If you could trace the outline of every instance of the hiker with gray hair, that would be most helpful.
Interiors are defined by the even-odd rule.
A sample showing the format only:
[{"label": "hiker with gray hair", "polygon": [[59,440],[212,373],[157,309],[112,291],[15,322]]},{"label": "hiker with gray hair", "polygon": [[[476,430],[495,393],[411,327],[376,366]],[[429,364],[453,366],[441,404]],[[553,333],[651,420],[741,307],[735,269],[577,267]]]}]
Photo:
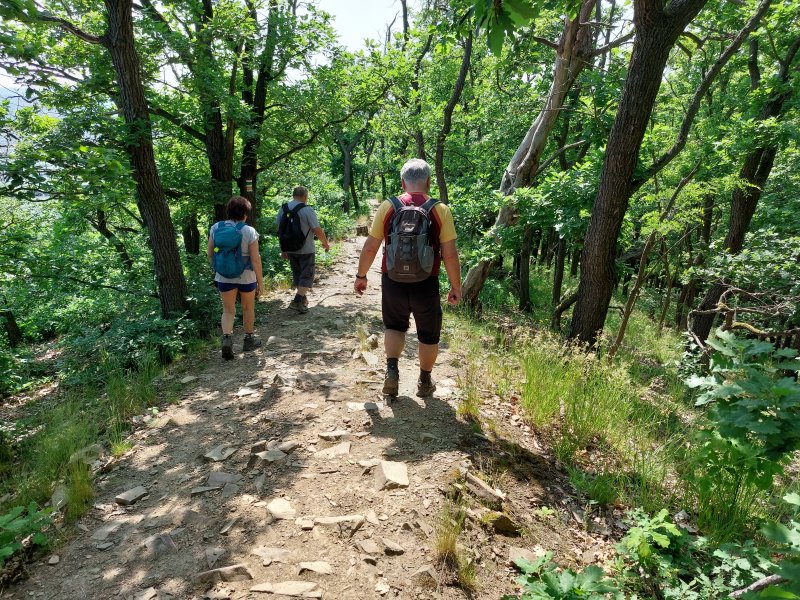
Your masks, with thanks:
[{"label": "hiker with gray hair", "polygon": [[379,207],[361,252],[354,284],[355,293],[361,297],[368,287],[368,271],[383,243],[384,251],[381,267],[381,301],[383,322],[385,329],[384,344],[386,356],[386,370],[383,388],[383,395],[395,397],[399,394],[399,358],[405,346],[405,339],[412,313],[415,320],[419,345],[419,374],[416,393],[417,397],[431,397],[436,389],[431,374],[438,354],[442,320],[439,283],[440,266],[443,261],[451,287],[446,300],[451,304],[457,304],[461,298],[461,273],[453,218],[449,207],[429,197],[431,171],[427,161],[412,158],[404,164],[400,172],[403,195],[384,201]]}]

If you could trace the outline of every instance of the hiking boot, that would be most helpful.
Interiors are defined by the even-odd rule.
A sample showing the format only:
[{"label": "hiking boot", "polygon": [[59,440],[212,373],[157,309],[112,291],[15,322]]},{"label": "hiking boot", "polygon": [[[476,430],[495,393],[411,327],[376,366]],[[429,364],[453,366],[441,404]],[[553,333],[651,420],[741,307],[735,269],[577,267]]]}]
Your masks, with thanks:
[{"label": "hiking boot", "polygon": [[262,346],[262,340],[258,337],[254,335],[245,335],[243,343],[243,352],[251,351]]},{"label": "hiking boot", "polygon": [[232,337],[229,333],[228,335],[223,335],[221,345],[221,351],[223,359],[228,360],[232,360],[234,357],[232,346]]},{"label": "hiking boot", "polygon": [[296,311],[301,314],[304,314],[308,312],[307,305],[304,305],[303,300],[298,301],[296,300],[291,300],[293,301],[289,304],[289,308]]},{"label": "hiking boot", "polygon": [[307,296],[303,296],[302,299],[302,305],[306,310],[307,312],[308,308],[308,301]]},{"label": "hiking boot", "polygon": [[390,369],[387,369],[385,376],[382,393],[387,396],[397,396],[399,392],[399,371]]},{"label": "hiking boot", "polygon": [[417,389],[416,396],[422,398],[428,397],[432,397],[434,392],[436,391],[436,385],[432,380],[424,381],[420,379],[417,384]]}]

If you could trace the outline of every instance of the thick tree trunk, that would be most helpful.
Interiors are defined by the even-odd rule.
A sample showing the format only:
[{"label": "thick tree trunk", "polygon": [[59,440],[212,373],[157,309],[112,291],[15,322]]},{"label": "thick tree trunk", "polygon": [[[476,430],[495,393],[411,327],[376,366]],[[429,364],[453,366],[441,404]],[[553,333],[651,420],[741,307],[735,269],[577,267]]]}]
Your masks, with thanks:
[{"label": "thick tree trunk", "polygon": [[444,161],[445,141],[452,128],[452,114],[461,96],[469,69],[473,42],[473,35],[471,31],[465,42],[464,52],[459,73],[450,98],[443,111],[443,124],[437,136],[435,154],[435,173],[437,185],[439,192],[439,200],[445,204],[449,201],[446,181],[444,175]]},{"label": "thick tree trunk", "polygon": [[581,246],[576,246],[573,250],[571,254],[570,267],[570,277],[577,277],[581,251]]},{"label": "thick tree trunk", "polygon": [[2,318],[4,322],[4,327],[9,345],[13,349],[23,341],[23,334],[15,319],[14,315],[11,309],[6,308],[4,309],[0,309],[0,318]]},{"label": "thick tree trunk", "polygon": [[656,0],[644,0],[634,6],[634,21],[637,32],[627,75],[616,116],[608,141],[598,190],[584,244],[581,260],[581,274],[576,305],[574,309],[569,336],[591,346],[604,325],[616,277],[614,266],[617,240],[632,188],[632,178],[638,159],[639,150],[653,107],[670,50],[685,27],[700,10],[707,0],[688,0],[680,4],[676,0],[663,9]]},{"label": "thick tree trunk", "polygon": [[[506,195],[511,195],[517,187],[528,187],[539,169],[541,157],[568,93],[578,76],[588,63],[591,57],[593,37],[590,26],[586,24],[595,5],[593,0],[584,0],[578,19],[566,19],[560,40],[557,46],[552,83],[544,104],[506,168],[501,181],[501,191]],[[486,258],[470,268],[462,288],[463,297],[468,304],[478,297],[490,270]],[[516,222],[516,211],[514,206],[507,204],[500,209],[488,236],[499,240],[500,232]]]},{"label": "thick tree trunk", "polygon": [[198,227],[197,217],[196,213],[192,213],[184,219],[182,230],[182,234],[184,243],[184,247],[187,254],[198,255],[200,252],[200,233]]},{"label": "thick tree trunk", "polygon": [[125,141],[135,180],[140,210],[149,233],[159,294],[162,316],[168,317],[175,313],[183,313],[187,308],[187,287],[180,261],[175,232],[155,162],[149,113],[140,76],[140,65],[134,42],[132,11],[132,0],[105,0],[108,19],[108,29],[100,41],[109,51],[116,74],[123,115],[130,132]]}]

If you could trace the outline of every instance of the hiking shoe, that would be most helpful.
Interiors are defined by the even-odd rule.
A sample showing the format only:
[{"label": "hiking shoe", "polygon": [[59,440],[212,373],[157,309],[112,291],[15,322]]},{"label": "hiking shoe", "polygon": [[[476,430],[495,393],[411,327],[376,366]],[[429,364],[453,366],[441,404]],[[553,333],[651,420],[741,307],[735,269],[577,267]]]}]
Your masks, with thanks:
[{"label": "hiking shoe", "polygon": [[289,308],[296,311],[301,314],[304,314],[308,312],[307,304],[306,306],[302,301],[291,300],[293,301],[289,304]]},{"label": "hiking shoe", "polygon": [[431,380],[428,381],[418,380],[417,387],[417,391],[416,396],[423,398],[428,397],[432,397],[437,388],[436,387],[435,383]]},{"label": "hiking shoe", "polygon": [[229,333],[229,335],[223,335],[221,345],[221,351],[223,359],[228,360],[232,360],[234,357],[232,346],[232,337]]},{"label": "hiking shoe", "polygon": [[243,342],[243,352],[251,351],[262,346],[262,340],[258,337],[254,335],[246,335]]},{"label": "hiking shoe", "polygon": [[385,376],[382,393],[387,396],[397,396],[399,392],[399,371],[393,370],[387,370]]},{"label": "hiking shoe", "polygon": [[302,299],[302,304],[305,309],[308,310],[308,300],[307,296],[303,296]]}]

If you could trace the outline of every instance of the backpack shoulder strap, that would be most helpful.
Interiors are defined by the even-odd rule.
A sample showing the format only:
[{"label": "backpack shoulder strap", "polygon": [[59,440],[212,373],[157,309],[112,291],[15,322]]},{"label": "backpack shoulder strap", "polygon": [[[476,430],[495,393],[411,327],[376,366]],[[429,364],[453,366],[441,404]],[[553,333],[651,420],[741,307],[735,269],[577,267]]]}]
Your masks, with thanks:
[{"label": "backpack shoulder strap", "polygon": [[393,207],[396,212],[400,210],[405,206],[396,196],[392,196],[389,200]]},{"label": "backpack shoulder strap", "polygon": [[424,204],[419,207],[426,211],[426,213],[429,213],[433,210],[434,206],[440,202],[438,199],[433,198],[429,198]]},{"label": "backpack shoulder strap", "polygon": [[235,228],[238,230],[236,231],[240,231],[246,226],[246,222],[244,221],[241,222],[235,225]]},{"label": "backpack shoulder strap", "polygon": [[[292,209],[291,209],[290,213],[292,216],[296,216],[301,210],[307,207],[308,206],[304,203],[299,203],[299,204]],[[286,206],[288,207],[288,203]]]}]

